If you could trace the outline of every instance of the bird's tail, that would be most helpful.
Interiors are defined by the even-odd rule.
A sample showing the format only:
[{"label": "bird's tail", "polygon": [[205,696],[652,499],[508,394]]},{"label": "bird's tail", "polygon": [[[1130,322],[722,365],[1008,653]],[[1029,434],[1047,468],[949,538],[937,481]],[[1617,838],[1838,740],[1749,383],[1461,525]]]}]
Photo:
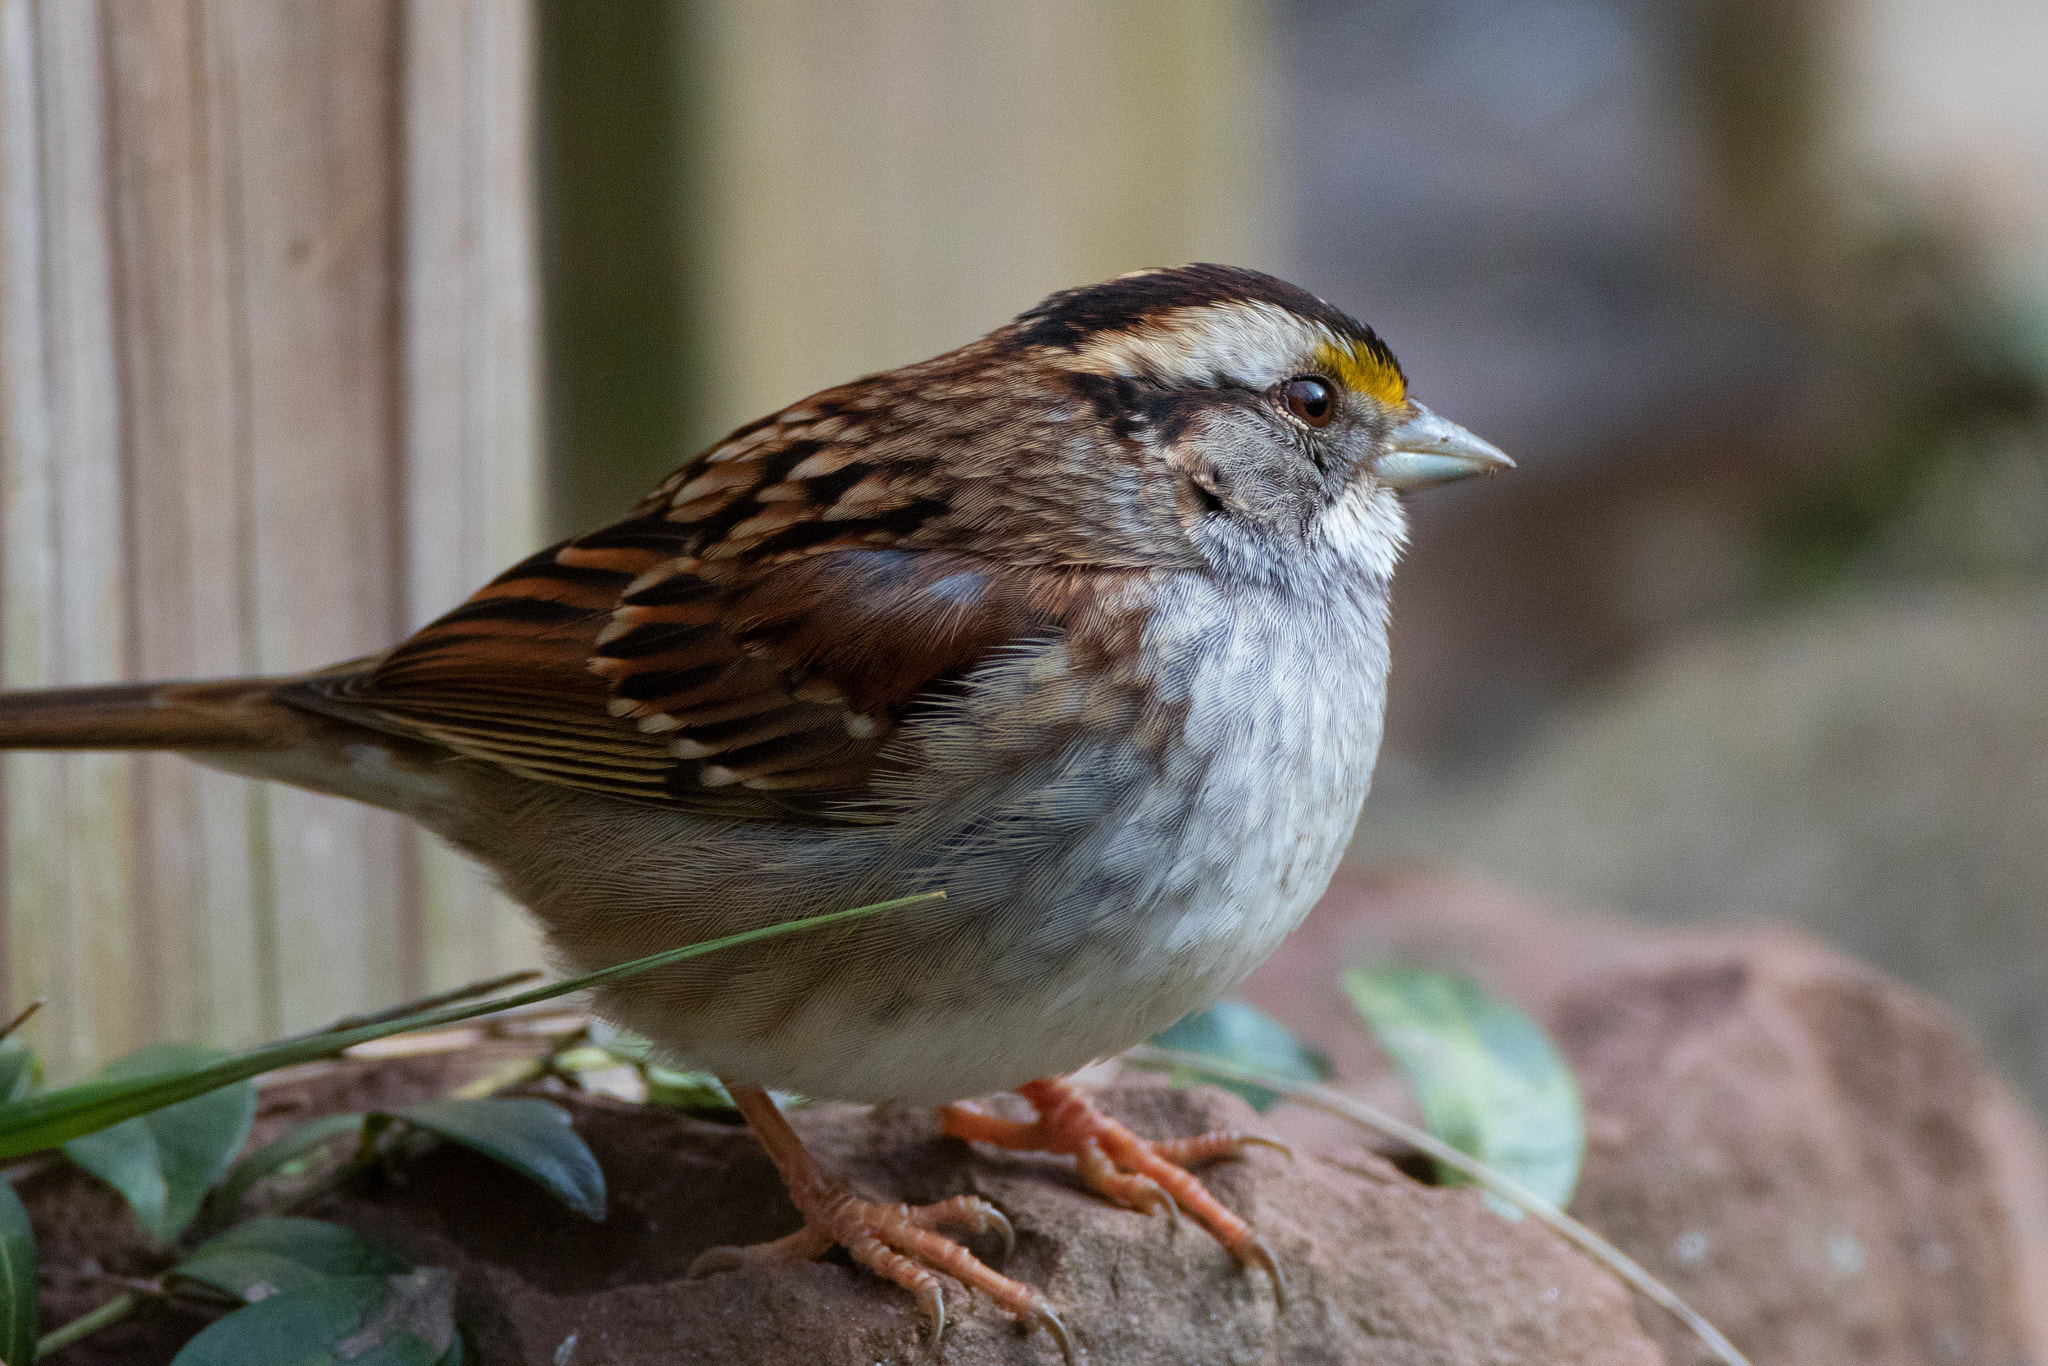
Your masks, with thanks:
[{"label": "bird's tail", "polygon": [[278,679],[247,678],[203,682],[141,683],[0,692],[0,749],[239,751],[287,748],[304,732],[306,717],[275,698]]}]

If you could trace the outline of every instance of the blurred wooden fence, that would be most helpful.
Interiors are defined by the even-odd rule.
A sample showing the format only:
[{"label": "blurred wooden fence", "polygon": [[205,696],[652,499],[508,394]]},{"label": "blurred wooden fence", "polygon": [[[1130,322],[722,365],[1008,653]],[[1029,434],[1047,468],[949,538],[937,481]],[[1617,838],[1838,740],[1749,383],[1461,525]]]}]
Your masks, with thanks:
[{"label": "blurred wooden fence", "polygon": [[1054,291],[1141,267],[1210,259],[1283,271],[1285,169],[1278,164],[1273,50],[1281,15],[1268,0],[1041,0],[1027,4],[961,4],[953,0],[901,0],[885,5],[815,5],[803,0],[731,0],[703,7],[693,39],[706,156],[697,192],[718,210],[702,222],[697,306],[719,346],[705,350],[700,421],[706,438],[804,392],[964,343]]},{"label": "blurred wooden fence", "polygon": [[[298,670],[382,648],[536,544],[538,471],[528,8],[489,0],[0,0],[0,453],[5,467],[4,610],[0,671],[6,686]],[[531,936],[474,872],[394,818],[350,804],[215,774],[175,757],[21,755],[5,760],[5,981],[12,1001],[48,998],[33,1038],[58,1076],[157,1037],[203,1037],[233,1044],[315,1024],[536,956]]]}]

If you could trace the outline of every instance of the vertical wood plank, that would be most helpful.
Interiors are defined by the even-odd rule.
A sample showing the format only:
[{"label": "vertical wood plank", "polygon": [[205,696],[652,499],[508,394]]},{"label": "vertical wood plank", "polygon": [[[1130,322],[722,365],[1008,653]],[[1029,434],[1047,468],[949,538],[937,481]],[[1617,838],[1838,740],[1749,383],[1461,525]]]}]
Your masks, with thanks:
[{"label": "vertical wood plank", "polygon": [[[407,599],[407,625],[414,628],[446,610],[540,544],[538,308],[533,239],[531,7],[497,0],[408,0],[405,11]],[[539,962],[539,938],[522,911],[497,892],[477,866],[422,834],[420,853],[423,976],[429,989],[455,985]]]},{"label": "vertical wood plank", "polygon": [[[225,150],[238,179],[227,228],[247,281],[243,303],[255,584],[255,659],[262,672],[289,672],[383,649],[399,636],[402,604],[400,322],[399,12],[392,0],[306,5],[290,0],[216,0],[205,7],[211,85],[224,101]],[[396,999],[420,986],[415,841],[395,816],[280,787],[268,797],[268,850],[273,877],[281,1028],[295,1031]]]},{"label": "vertical wood plank", "polygon": [[[251,480],[239,317],[245,294],[227,229],[233,178],[219,147],[220,105],[209,82],[205,17],[200,4],[117,5],[106,15],[108,151],[119,310],[120,401],[125,419],[120,452],[133,502],[130,531],[135,673],[152,679],[231,676],[259,671],[249,623],[255,567],[248,520]],[[265,813],[265,789],[174,757],[142,756],[136,776],[136,849],[135,923],[138,951],[152,967],[140,986],[151,1036],[253,1042],[279,1025],[269,882],[250,842]]]},{"label": "vertical wood plank", "polygon": [[[533,547],[538,516],[528,6],[491,0],[159,0],[0,0],[0,566],[0,673],[7,685],[290,672],[380,650]],[[3,977],[10,997],[48,996],[35,1040],[61,1078],[152,1038],[197,1037],[239,1044],[385,1004],[426,986],[535,960],[531,933],[480,877],[392,816],[214,773],[169,756],[6,756]]]},{"label": "vertical wood plank", "polygon": [[[123,582],[123,497],[114,378],[110,244],[102,208],[106,191],[98,5],[7,0],[0,8],[0,139],[4,139],[5,326],[5,603],[0,676],[10,688],[123,677],[127,667]],[[130,760],[119,756],[9,755],[6,762],[10,987],[19,998],[48,998],[34,1038],[60,1076],[131,1043],[136,1028],[129,848]]]}]

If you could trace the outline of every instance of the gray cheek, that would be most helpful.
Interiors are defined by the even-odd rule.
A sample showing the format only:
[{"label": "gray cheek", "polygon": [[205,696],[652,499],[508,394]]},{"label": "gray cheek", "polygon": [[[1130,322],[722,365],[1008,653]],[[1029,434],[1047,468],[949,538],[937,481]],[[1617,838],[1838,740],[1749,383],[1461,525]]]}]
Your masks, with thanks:
[{"label": "gray cheek", "polygon": [[1321,474],[1301,448],[1257,414],[1237,409],[1214,410],[1192,425],[1182,439],[1191,467],[1206,471],[1212,492],[1223,502],[1231,515],[1275,532],[1298,537],[1309,527],[1320,504]]}]

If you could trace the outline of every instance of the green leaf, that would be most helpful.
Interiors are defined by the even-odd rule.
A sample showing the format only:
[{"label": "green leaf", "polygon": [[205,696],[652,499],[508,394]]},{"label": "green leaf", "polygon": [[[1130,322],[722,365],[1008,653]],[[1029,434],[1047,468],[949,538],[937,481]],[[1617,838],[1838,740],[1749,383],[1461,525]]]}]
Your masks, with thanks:
[{"label": "green leaf", "polygon": [[221,1188],[219,1210],[231,1214],[253,1183],[291,1160],[341,1136],[358,1133],[367,1120],[382,1125],[396,1120],[479,1152],[535,1181],[576,1211],[596,1220],[604,1217],[605,1183],[594,1157],[573,1128],[566,1112],[547,1101],[529,1098],[486,1098],[430,1102],[399,1111],[331,1115],[305,1123],[242,1161]]},{"label": "green leaf", "polygon": [[406,1366],[439,1366],[458,1342],[453,1313],[453,1277],[440,1268],[425,1268],[401,1275],[326,1277],[302,1288],[270,1296],[221,1318],[193,1338],[175,1357],[171,1366]]},{"label": "green leaf", "polygon": [[[1578,1089],[1569,1069],[1541,1028],[1514,1006],[1491,997],[1465,977],[1389,963],[1349,970],[1342,979],[1349,999],[1414,1088],[1432,1135],[1493,1167],[1562,1210],[1576,1185],[1584,1150],[1584,1122]],[[1515,1207],[1489,1195],[1489,1204],[1508,1217],[1521,1217]],[[1445,1169],[1441,1177],[1448,1185],[1463,1181]]]},{"label": "green leaf", "polygon": [[538,1098],[489,1098],[429,1102],[391,1113],[394,1118],[485,1155],[536,1182],[574,1211],[596,1221],[604,1218],[606,1193],[603,1175],[588,1147],[572,1128],[570,1115],[560,1107]]},{"label": "green leaf", "polygon": [[[1278,1022],[1248,1004],[1225,999],[1205,1010],[1189,1015],[1152,1038],[1153,1045],[1203,1054],[1267,1071],[1292,1080],[1320,1082],[1333,1073],[1327,1056],[1302,1042]],[[1275,1092],[1253,1085],[1228,1081],[1217,1083],[1248,1101],[1257,1111],[1264,1112],[1280,1098]],[[1198,1079],[1179,1068],[1168,1072],[1175,1086],[1191,1085]]]},{"label": "green leaf", "polygon": [[314,1119],[301,1124],[243,1158],[214,1192],[214,1217],[224,1220],[232,1217],[255,1184],[295,1160],[342,1136],[359,1132],[365,1116],[359,1113],[339,1113]]},{"label": "green leaf", "polygon": [[[590,1043],[556,1056],[555,1065],[566,1072],[587,1072],[627,1063],[637,1070],[646,1085],[646,1104],[694,1112],[732,1112],[737,1108],[717,1075],[707,1071],[674,1069],[659,1062],[660,1052],[647,1038],[601,1021],[593,1021],[589,1030]],[[794,1093],[770,1091],[780,1108],[789,1109],[809,1103]]]},{"label": "green leaf", "polygon": [[326,1277],[383,1276],[403,1273],[411,1269],[404,1261],[369,1244],[351,1229],[325,1221],[268,1215],[242,1223],[206,1243],[167,1273],[167,1280],[198,1283],[253,1304],[276,1294],[303,1289]]},{"label": "green leaf", "polygon": [[25,1098],[32,1092],[38,1080],[39,1062],[33,1050],[16,1034],[0,1040],[0,1104],[11,1103]]},{"label": "green leaf", "polygon": [[37,1254],[29,1216],[10,1183],[0,1178],[0,1362],[30,1366],[35,1361],[38,1332]]},{"label": "green leaf", "polygon": [[124,1081],[102,1080],[71,1086],[0,1107],[0,1160],[52,1147],[143,1114],[279,1068],[334,1055],[362,1042],[441,1026],[574,993],[686,959],[779,936],[821,928],[939,898],[944,893],[932,892],[764,927],[658,953],[572,979],[500,999],[430,1010],[386,1021],[275,1043],[197,1070],[167,1069],[160,1075]]},{"label": "green leaf", "polygon": [[[642,1069],[647,1085],[647,1104],[695,1112],[735,1110],[735,1103],[715,1074],[702,1071],[679,1071],[648,1062]],[[772,1093],[780,1105],[792,1099],[780,1092]]]},{"label": "green leaf", "polygon": [[[249,1135],[257,1103],[254,1083],[241,1081],[64,1143],[66,1156],[121,1192],[145,1228],[160,1240],[170,1241],[191,1221],[210,1187],[225,1173]],[[173,1043],[151,1046],[110,1063],[98,1075],[106,1081],[117,1082],[206,1067],[230,1056],[223,1051],[194,1044]]]},{"label": "green leaf", "polygon": [[143,1118],[135,1118],[63,1144],[65,1156],[119,1193],[135,1214],[138,1221],[154,1234],[168,1222],[169,1193],[155,1136]]}]

